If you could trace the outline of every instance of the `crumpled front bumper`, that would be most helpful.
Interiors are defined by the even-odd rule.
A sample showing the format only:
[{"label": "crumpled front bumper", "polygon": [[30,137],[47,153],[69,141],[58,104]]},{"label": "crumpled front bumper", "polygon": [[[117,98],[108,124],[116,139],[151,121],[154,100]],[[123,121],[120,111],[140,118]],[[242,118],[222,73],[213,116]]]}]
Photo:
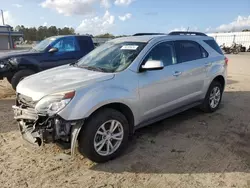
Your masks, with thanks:
[{"label": "crumpled front bumper", "polygon": [[36,145],[41,146],[46,143],[53,142],[61,142],[65,143],[70,144],[71,151],[71,155],[74,155],[77,142],[77,138],[84,122],[84,120],[71,121],[67,121],[56,115],[51,117],[44,115],[40,115],[32,108],[22,108],[18,106],[14,105],[12,107],[14,111],[14,119],[16,119],[18,123],[19,128],[23,138],[25,140],[32,144]]},{"label": "crumpled front bumper", "polygon": [[18,121],[23,119],[36,121],[38,119],[38,115],[34,109],[30,108],[28,108],[24,109],[19,107],[15,105],[13,106],[12,107],[14,111],[14,119],[18,120]]},{"label": "crumpled front bumper", "polygon": [[1,80],[5,77],[11,77],[13,74],[13,69],[14,67],[9,63],[5,61],[1,60],[0,61],[0,80]]}]

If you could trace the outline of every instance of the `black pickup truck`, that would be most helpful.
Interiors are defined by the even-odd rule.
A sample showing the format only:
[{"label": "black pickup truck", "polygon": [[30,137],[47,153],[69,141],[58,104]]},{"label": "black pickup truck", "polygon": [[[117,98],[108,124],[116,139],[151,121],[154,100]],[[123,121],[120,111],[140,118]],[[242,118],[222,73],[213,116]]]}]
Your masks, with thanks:
[{"label": "black pickup truck", "polygon": [[42,41],[38,44],[29,50],[21,51],[16,51],[3,53],[0,57],[0,80],[6,77],[11,84],[14,89],[15,89],[20,80],[30,75],[44,70],[63,65],[71,63],[81,58],[94,49],[94,44],[90,36],[73,35],[69,36],[57,36],[48,38]]}]

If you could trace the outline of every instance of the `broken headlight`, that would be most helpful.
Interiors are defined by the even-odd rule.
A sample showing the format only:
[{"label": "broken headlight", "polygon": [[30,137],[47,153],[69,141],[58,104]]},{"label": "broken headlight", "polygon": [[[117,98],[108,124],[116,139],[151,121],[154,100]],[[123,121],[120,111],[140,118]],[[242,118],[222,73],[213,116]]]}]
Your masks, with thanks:
[{"label": "broken headlight", "polygon": [[46,96],[43,98],[37,103],[35,108],[38,113],[45,114],[53,115],[57,113],[67,106],[73,98],[75,94],[75,91],[70,91],[72,92],[66,92],[58,93]]},{"label": "broken headlight", "polygon": [[17,59],[18,58],[11,58],[7,60],[13,65],[17,65],[18,64]]},{"label": "broken headlight", "polygon": [[4,63],[0,62],[0,69],[6,68],[5,67],[6,65]]},{"label": "broken headlight", "polygon": [[6,61],[0,61],[0,69],[3,69],[7,67],[8,65]]}]

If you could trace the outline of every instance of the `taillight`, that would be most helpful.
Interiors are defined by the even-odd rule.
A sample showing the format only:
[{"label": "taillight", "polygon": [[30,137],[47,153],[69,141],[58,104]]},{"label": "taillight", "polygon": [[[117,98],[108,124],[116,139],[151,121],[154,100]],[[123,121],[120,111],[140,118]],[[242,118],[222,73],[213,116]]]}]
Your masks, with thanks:
[{"label": "taillight", "polygon": [[225,64],[228,65],[228,61],[229,61],[227,57],[225,57]]}]

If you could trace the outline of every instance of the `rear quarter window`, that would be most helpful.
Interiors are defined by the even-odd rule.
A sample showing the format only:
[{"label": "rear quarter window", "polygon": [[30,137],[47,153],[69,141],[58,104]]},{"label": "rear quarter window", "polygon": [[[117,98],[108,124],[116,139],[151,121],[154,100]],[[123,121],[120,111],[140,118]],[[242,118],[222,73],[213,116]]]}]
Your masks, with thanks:
[{"label": "rear quarter window", "polygon": [[205,40],[203,41],[207,44],[217,52],[222,55],[223,55],[223,53],[219,46],[218,45],[214,40]]}]

